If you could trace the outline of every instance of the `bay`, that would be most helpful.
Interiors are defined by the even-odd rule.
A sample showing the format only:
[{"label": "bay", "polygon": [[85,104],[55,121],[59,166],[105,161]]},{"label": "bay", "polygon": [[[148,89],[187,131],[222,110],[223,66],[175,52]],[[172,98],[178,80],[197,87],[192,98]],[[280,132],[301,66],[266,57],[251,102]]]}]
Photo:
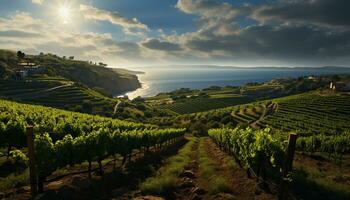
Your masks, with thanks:
[{"label": "bay", "polygon": [[340,67],[305,68],[275,68],[271,67],[255,68],[216,67],[210,66],[195,66],[191,67],[185,66],[174,66],[170,67],[160,67],[138,68],[136,69],[145,72],[137,76],[142,84],[142,88],[137,89],[137,90],[125,93],[130,99],[132,99],[138,96],[145,97],[150,97],[165,92],[169,92],[181,88],[201,89],[210,87],[211,86],[225,86],[229,85],[233,86],[237,86],[251,82],[257,82],[259,83],[278,78],[309,76],[313,75],[316,76],[330,74],[339,74],[350,73],[350,68]]}]

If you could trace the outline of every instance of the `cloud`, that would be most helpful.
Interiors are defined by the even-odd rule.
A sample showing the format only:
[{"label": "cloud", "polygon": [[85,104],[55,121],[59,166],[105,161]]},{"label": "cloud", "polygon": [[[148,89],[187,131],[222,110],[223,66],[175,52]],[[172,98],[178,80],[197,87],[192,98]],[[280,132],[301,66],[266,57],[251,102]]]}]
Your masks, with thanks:
[{"label": "cloud", "polygon": [[350,28],[350,14],[349,10],[350,6],[350,0],[303,0],[285,1],[287,0],[270,5],[265,5],[257,8],[252,14],[253,18],[259,21],[265,22],[273,20],[276,21],[294,23],[312,24],[317,25],[335,27],[345,27]]},{"label": "cloud", "polygon": [[137,62],[143,60],[147,61],[148,58],[144,58],[142,50],[138,44],[133,42],[116,42],[109,33],[76,32],[70,32],[63,29],[55,24],[47,23],[42,20],[33,18],[30,14],[21,12],[5,18],[0,18],[0,24],[1,28],[0,35],[0,40],[1,48],[24,51],[29,54],[43,52],[55,53],[61,56],[74,56],[79,59],[86,60],[103,61],[111,64],[116,63],[129,65],[133,62]]},{"label": "cloud", "polygon": [[42,3],[45,1],[43,0],[32,0],[32,3],[42,5]]},{"label": "cloud", "polygon": [[122,27],[126,33],[130,34],[135,33],[130,29],[137,29],[148,30],[148,26],[144,24],[139,21],[135,18],[131,19],[128,19],[122,16],[117,12],[112,12],[100,9],[87,5],[80,4],[80,10],[84,17],[87,19],[102,21],[108,21],[113,24],[118,25]]},{"label": "cloud", "polygon": [[147,40],[141,43],[144,47],[155,50],[170,51],[179,51],[183,48],[181,48],[180,45],[164,41],[161,41],[157,39],[147,39]]},{"label": "cloud", "polygon": [[[254,63],[261,63],[260,60],[269,63],[287,63],[291,64],[300,63],[313,65],[334,64],[349,64],[350,58],[350,30],[342,28],[333,28],[339,26],[346,27],[350,22],[348,18],[347,6],[350,2],[343,0],[309,0],[305,1],[299,0],[281,0],[277,3],[273,3],[269,5],[243,5],[235,7],[226,3],[219,3],[219,1],[199,0],[177,0],[177,8],[186,13],[191,14],[195,14],[201,17],[197,31],[178,35],[167,36],[166,38],[173,43],[182,46],[188,54],[194,55],[211,61],[237,63],[243,62]],[[238,17],[252,18],[256,21],[248,26],[243,26],[239,24]]]},{"label": "cloud", "polygon": [[176,6],[178,9],[186,13],[190,14],[194,14],[202,16],[202,17],[211,18],[215,17],[216,18],[231,19],[237,16],[244,10],[243,8],[239,9],[234,8],[231,4],[227,3],[219,3],[218,1],[210,0],[178,0]]},{"label": "cloud", "polygon": [[[121,65],[145,64],[194,63],[228,64],[247,63],[244,65],[258,65],[274,63],[288,65],[350,65],[350,21],[347,9],[350,3],[346,0],[284,0],[272,1],[268,4],[235,5],[219,0],[178,0],[176,6],[180,11],[189,15],[195,15],[196,30],[191,32],[172,33],[159,31],[159,34],[147,33],[153,37],[148,39],[145,34],[143,39],[119,42],[114,39],[111,33],[75,32],[70,32],[56,24],[51,23],[42,19],[33,18],[29,13],[18,12],[12,16],[0,17],[0,43],[2,48],[9,48],[15,50],[27,50],[31,52],[50,52],[68,56],[73,55],[80,59],[87,60],[103,61],[109,63],[117,63]],[[80,5],[81,12],[86,19],[109,22],[122,27],[126,34],[136,34],[148,31],[148,26],[135,19],[128,19],[115,12],[103,10],[87,5]]]},{"label": "cloud", "polygon": [[187,37],[185,43],[188,48],[199,51],[209,53],[216,51],[224,52],[224,55],[237,59],[261,58],[273,60],[286,60],[290,61],[297,60],[325,60],[340,57],[347,57],[350,50],[350,32],[328,32],[321,29],[308,26],[303,26],[283,25],[279,26],[261,25],[259,26],[252,26],[238,31],[224,37],[214,37],[204,38],[199,35],[191,35]]},{"label": "cloud", "polygon": [[14,38],[18,37],[27,38],[34,38],[41,37],[43,36],[39,33],[35,33],[22,31],[14,30],[8,30],[4,31],[0,31],[0,37],[10,37]]}]

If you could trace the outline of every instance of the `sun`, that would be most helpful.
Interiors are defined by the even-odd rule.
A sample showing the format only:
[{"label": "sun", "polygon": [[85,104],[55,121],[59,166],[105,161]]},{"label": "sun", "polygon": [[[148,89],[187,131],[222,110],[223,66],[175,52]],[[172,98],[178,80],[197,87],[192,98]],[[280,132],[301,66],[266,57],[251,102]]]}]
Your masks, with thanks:
[{"label": "sun", "polygon": [[61,5],[58,10],[58,14],[61,19],[62,19],[64,24],[66,24],[70,21],[71,15],[71,11],[69,7],[65,5]]}]

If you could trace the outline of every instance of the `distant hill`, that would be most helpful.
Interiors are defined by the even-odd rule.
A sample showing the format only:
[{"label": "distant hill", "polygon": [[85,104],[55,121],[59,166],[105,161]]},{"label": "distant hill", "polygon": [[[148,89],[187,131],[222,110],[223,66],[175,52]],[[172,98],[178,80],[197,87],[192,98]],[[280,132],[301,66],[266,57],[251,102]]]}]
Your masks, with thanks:
[{"label": "distant hill", "polygon": [[[91,88],[102,90],[109,95],[116,95],[128,91],[135,90],[141,86],[139,81],[136,75],[125,71],[121,72],[100,65],[96,65],[85,61],[81,61],[58,56],[53,54],[41,54],[39,55],[27,55],[21,61],[33,62],[46,68],[45,73],[50,76],[60,76],[75,82],[83,84]],[[0,50],[0,78],[5,79],[10,77],[14,73],[14,69],[20,60],[17,58],[16,52],[5,50]]]},{"label": "distant hill", "polygon": [[147,68],[163,68],[168,69],[166,68],[171,68],[182,69],[180,68],[189,69],[218,69],[222,70],[229,69],[255,69],[274,70],[278,69],[285,70],[308,70],[312,69],[327,70],[338,71],[336,70],[343,71],[350,71],[350,66],[332,66],[312,67],[277,67],[271,66],[251,67],[243,67],[219,65],[170,65],[166,66],[150,66]]}]

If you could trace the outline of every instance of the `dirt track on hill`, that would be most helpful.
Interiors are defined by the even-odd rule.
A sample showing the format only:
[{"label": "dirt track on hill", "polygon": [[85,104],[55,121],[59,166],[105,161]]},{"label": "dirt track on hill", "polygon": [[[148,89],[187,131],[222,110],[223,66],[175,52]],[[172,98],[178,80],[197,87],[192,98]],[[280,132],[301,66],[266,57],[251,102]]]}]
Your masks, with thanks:
[{"label": "dirt track on hill", "polygon": [[263,112],[258,119],[254,121],[251,123],[250,124],[251,127],[259,129],[260,128],[258,124],[259,122],[264,120],[267,116],[272,115],[275,110],[277,110],[278,106],[278,104],[276,103],[272,103],[270,104],[266,107],[265,105],[263,111]]}]

